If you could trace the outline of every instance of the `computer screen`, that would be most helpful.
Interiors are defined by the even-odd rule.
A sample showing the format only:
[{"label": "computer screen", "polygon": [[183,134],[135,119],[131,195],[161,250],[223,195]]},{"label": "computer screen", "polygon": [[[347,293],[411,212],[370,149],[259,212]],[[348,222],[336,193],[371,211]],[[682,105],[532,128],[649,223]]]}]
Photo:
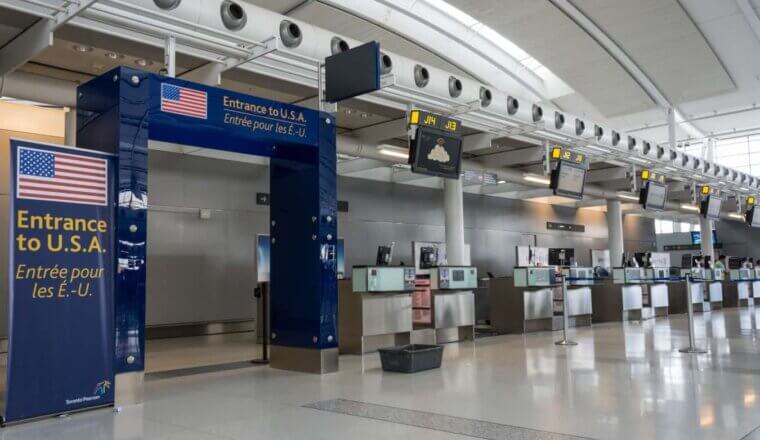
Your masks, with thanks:
[{"label": "computer screen", "polygon": [[556,195],[582,199],[585,183],[586,170],[584,166],[565,161],[560,161],[555,172],[555,177],[552,182],[555,196]]},{"label": "computer screen", "polygon": [[707,218],[716,219],[720,218],[721,209],[723,200],[721,198],[714,196],[708,196],[706,203],[706,209],[703,213]]},{"label": "computer screen", "polygon": [[645,209],[650,210],[660,211],[664,210],[667,199],[667,186],[654,182],[649,181],[642,191],[641,203]]}]

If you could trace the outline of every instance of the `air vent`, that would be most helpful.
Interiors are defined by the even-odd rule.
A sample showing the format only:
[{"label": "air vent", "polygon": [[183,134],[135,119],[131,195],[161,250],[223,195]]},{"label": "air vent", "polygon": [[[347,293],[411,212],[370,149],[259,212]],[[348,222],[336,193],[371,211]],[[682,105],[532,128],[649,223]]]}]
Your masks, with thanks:
[{"label": "air vent", "polygon": [[604,131],[603,127],[599,126],[600,125],[595,125],[594,130],[594,134],[597,140],[601,140],[602,139],[604,135]]},{"label": "air vent", "polygon": [[519,100],[513,97],[509,96],[507,99],[507,110],[509,115],[514,115],[518,112],[520,105]]},{"label": "air vent", "polygon": [[380,62],[381,69],[381,73],[382,75],[386,75],[391,73],[393,69],[393,63],[392,58],[388,55],[384,53],[381,53]]},{"label": "air vent", "polygon": [[634,138],[629,136],[628,139],[628,149],[631,150],[635,150],[637,145],[637,140]]},{"label": "air vent", "polygon": [[332,38],[331,43],[331,52],[333,55],[345,52],[349,50],[350,48],[349,44],[344,40],[337,36]]},{"label": "air vent", "polygon": [[303,39],[303,35],[301,30],[299,26],[295,23],[288,20],[283,20],[280,24],[280,37],[283,44],[284,45],[289,48],[293,48],[298,47],[301,43]]},{"label": "air vent", "polygon": [[181,2],[181,0],[154,0],[154,4],[159,8],[165,10],[172,10],[178,7]]},{"label": "air vent", "polygon": [[563,128],[565,123],[565,117],[562,113],[556,112],[555,113],[555,128],[559,130]]},{"label": "air vent", "polygon": [[246,25],[247,19],[247,14],[241,5],[235,2],[229,0],[225,0],[221,5],[221,18],[223,23],[227,29],[235,31],[242,29]]},{"label": "air vent", "polygon": [[544,114],[542,107],[536,104],[533,104],[532,110],[532,114],[533,122],[539,122],[543,120]]},{"label": "air vent", "polygon": [[665,148],[659,145],[657,147],[657,157],[658,159],[662,159],[663,158],[665,154]]},{"label": "air vent", "polygon": [[618,132],[614,131],[612,131],[612,136],[611,134],[612,140],[612,145],[616,147],[620,144],[621,140],[621,136]]},{"label": "air vent", "polygon": [[575,119],[575,129],[576,135],[580,136],[584,133],[586,129],[585,122],[579,119]]},{"label": "air vent", "polygon": [[429,82],[430,76],[428,69],[425,67],[420,65],[416,65],[414,71],[415,84],[420,88],[426,87]]},{"label": "air vent", "polygon": [[481,106],[483,107],[487,107],[491,104],[492,100],[492,92],[488,88],[482,87],[480,89],[480,98]]},{"label": "air vent", "polygon": [[452,98],[456,98],[460,96],[462,92],[463,86],[461,80],[453,76],[449,77],[449,93]]},{"label": "air vent", "polygon": [[645,141],[644,141],[642,145],[643,145],[642,151],[644,155],[648,155],[651,150],[651,145],[649,142]]}]

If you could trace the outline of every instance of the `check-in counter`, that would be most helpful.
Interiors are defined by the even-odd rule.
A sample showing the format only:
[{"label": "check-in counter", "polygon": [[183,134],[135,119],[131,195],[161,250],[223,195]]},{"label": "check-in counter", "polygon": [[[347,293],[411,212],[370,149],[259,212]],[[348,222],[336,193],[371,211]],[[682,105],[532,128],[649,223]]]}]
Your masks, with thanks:
[{"label": "check-in counter", "polygon": [[435,342],[440,344],[475,339],[475,301],[474,290],[478,288],[477,268],[468,266],[441,266],[430,270],[430,276],[432,295],[432,322],[435,333]]},{"label": "check-in counter", "polygon": [[490,281],[491,325],[492,331],[501,334],[516,334],[539,331],[554,330],[554,299],[557,291],[561,296],[561,286],[556,280],[556,270],[552,267],[516,267],[512,277],[496,278]]},{"label": "check-in counter", "polygon": [[754,269],[731,269],[729,272],[728,281],[723,283],[723,287],[724,307],[744,307],[754,305],[753,295],[754,273]]},{"label": "check-in counter", "polygon": [[641,320],[645,318],[644,307],[644,298],[647,291],[645,270],[641,268],[614,268],[612,282],[603,283],[600,287],[592,291],[593,309],[593,322],[606,322],[632,320]]},{"label": "check-in counter", "polygon": [[[593,268],[583,267],[569,267],[563,269],[563,274],[566,278],[567,286],[568,327],[591,326],[593,319],[592,288],[595,283],[595,277]],[[563,308],[565,303],[562,297],[562,288],[559,291],[559,298],[555,297],[554,310],[554,321],[553,330],[559,330],[563,328],[564,311]]]},{"label": "check-in counter", "polygon": [[723,283],[725,279],[725,272],[721,269],[705,269],[705,302],[709,304],[710,310],[717,310],[723,308]]},{"label": "check-in counter", "polygon": [[363,354],[385,347],[410,344],[412,340],[412,295],[415,285],[415,268],[404,267],[370,266],[353,268],[351,280],[340,280],[339,285],[338,318],[339,328],[339,352],[347,354]]},{"label": "check-in counter", "polygon": [[670,286],[672,282],[671,271],[667,266],[662,268],[649,268],[645,270],[645,276],[649,284],[647,286],[649,294],[648,296],[649,304],[642,304],[646,309],[647,305],[651,311],[651,317],[667,316],[669,313],[670,300],[669,296]]},{"label": "check-in counter", "polygon": [[754,298],[760,298],[760,268],[756,268],[752,270],[751,269],[750,273],[753,277],[752,286],[752,291],[753,305],[754,303]]}]

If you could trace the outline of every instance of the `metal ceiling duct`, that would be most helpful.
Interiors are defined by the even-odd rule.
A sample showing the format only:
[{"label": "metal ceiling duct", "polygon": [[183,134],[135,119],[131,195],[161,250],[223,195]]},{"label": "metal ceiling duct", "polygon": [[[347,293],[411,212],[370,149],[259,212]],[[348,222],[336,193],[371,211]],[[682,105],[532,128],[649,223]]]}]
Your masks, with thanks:
[{"label": "metal ceiling duct", "polygon": [[303,40],[303,35],[300,26],[296,23],[289,20],[284,20],[280,22],[280,29],[279,33],[282,44],[289,48],[293,48],[297,47],[301,44]]},{"label": "metal ceiling duct", "polygon": [[181,0],[154,0],[155,5],[161,9],[166,10],[171,10],[176,8],[180,4]]}]

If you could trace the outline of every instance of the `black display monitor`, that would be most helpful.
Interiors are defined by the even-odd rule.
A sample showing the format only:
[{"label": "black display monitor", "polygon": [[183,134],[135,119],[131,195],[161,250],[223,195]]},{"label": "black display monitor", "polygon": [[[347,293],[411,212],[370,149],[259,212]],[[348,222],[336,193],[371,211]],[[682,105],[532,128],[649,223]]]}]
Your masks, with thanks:
[{"label": "black display monitor", "polygon": [[667,201],[668,186],[652,181],[648,181],[640,193],[639,203],[647,210],[658,211],[662,211],[665,209],[665,205]]},{"label": "black display monitor", "polygon": [[548,263],[552,266],[570,266],[575,257],[573,248],[550,248],[549,251]]},{"label": "black display monitor", "polygon": [[578,199],[582,199],[585,185],[586,167],[582,164],[578,164],[571,162],[560,160],[552,174],[551,185],[555,195],[568,197]]},{"label": "black display monitor", "polygon": [[411,144],[410,161],[412,172],[452,179],[459,179],[461,172],[462,140],[461,136],[426,126],[420,126],[417,130],[415,138]]},{"label": "black display monitor", "polygon": [[703,201],[700,207],[700,212],[703,217],[710,219],[719,220],[723,201],[721,198],[713,195],[710,195]]},{"label": "black display monitor", "polygon": [[760,228],[760,213],[757,209],[757,206],[751,206],[749,210],[747,211],[746,216],[746,220],[747,224],[754,228]]},{"label": "black display monitor", "polygon": [[380,62],[381,56],[379,42],[370,42],[352,49],[325,58],[325,101],[335,103],[375,91],[380,89]]},{"label": "black display monitor", "polygon": [[435,247],[420,247],[420,254],[419,269],[428,269],[436,267],[438,262],[438,249]]},{"label": "black display monitor", "polygon": [[392,258],[392,247],[388,246],[380,246],[378,247],[376,263],[379,266],[389,266],[391,262]]}]

